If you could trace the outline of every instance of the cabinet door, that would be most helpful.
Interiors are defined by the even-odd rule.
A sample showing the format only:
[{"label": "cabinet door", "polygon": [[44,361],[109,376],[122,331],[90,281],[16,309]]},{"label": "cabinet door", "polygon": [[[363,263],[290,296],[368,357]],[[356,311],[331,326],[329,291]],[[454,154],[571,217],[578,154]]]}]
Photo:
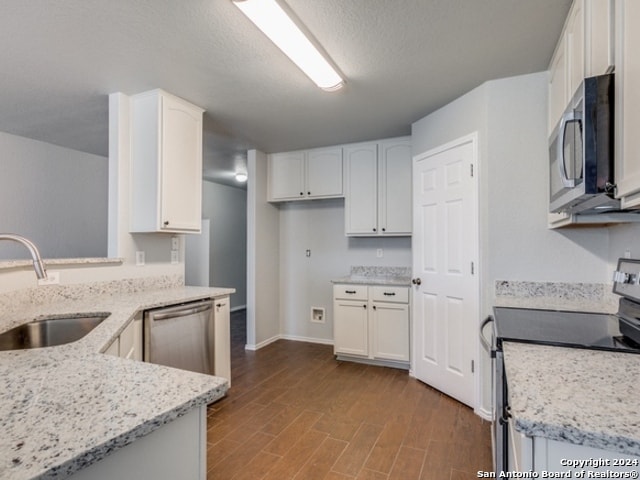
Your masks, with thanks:
[{"label": "cabinet door", "polygon": [[410,138],[381,142],[379,149],[378,229],[381,234],[388,235],[410,235],[412,230],[412,155]]},{"label": "cabinet door", "polygon": [[371,353],[374,358],[401,361],[409,361],[409,312],[407,304],[400,304],[373,302],[372,307],[373,349]]},{"label": "cabinet door", "polygon": [[334,353],[338,354],[341,353],[353,355],[368,356],[368,306],[366,301],[334,300]]},{"label": "cabinet door", "polygon": [[549,115],[548,122],[548,134],[551,134],[556,125],[559,121],[568,102],[567,85],[566,44],[566,36],[562,36],[557,46],[556,51],[550,65],[549,74],[549,100],[548,111]]},{"label": "cabinet door", "polygon": [[215,375],[228,379],[230,387],[231,383],[230,344],[230,302],[229,297],[224,297],[215,300],[214,318],[215,338],[215,347],[214,351],[215,359]]},{"label": "cabinet door", "polygon": [[377,216],[377,143],[349,146],[344,149],[345,165],[345,180],[346,184],[345,199],[345,231],[347,235],[359,234],[363,235],[376,235],[378,231]]},{"label": "cabinet door", "polygon": [[202,112],[178,98],[163,95],[162,99],[161,172],[161,229],[171,231],[179,230],[200,232],[201,212],[202,162]]},{"label": "cabinet door", "polygon": [[568,60],[568,96],[567,100],[571,99],[581,84],[585,76],[585,27],[584,0],[574,0],[567,21],[566,29]]},{"label": "cabinet door", "polygon": [[142,315],[140,314],[133,319],[120,335],[119,340],[119,357],[141,361],[143,360],[142,349],[142,330],[143,326],[142,319]]},{"label": "cabinet door", "polygon": [[305,188],[304,183],[305,173],[304,169],[305,157],[305,153],[301,151],[297,152],[293,152],[277,153],[269,156],[268,160],[269,176],[269,200],[286,200],[299,199],[305,197]]},{"label": "cabinet door", "polygon": [[617,37],[616,54],[616,166],[617,196],[621,197],[622,208],[636,208],[640,206],[640,140],[637,133],[640,129],[640,57],[636,48],[640,43],[640,30],[638,26],[640,19],[640,3],[636,0],[624,0],[616,4],[616,33]]},{"label": "cabinet door", "polygon": [[587,77],[605,74],[614,64],[614,35],[613,0],[587,0],[585,4],[585,23],[587,31],[585,38],[586,42],[585,47],[585,59],[586,63],[585,68]]},{"label": "cabinet door", "polygon": [[311,150],[307,152],[306,175],[306,195],[313,198],[338,197],[343,196],[343,171],[342,148],[338,147],[336,148],[327,148]]}]

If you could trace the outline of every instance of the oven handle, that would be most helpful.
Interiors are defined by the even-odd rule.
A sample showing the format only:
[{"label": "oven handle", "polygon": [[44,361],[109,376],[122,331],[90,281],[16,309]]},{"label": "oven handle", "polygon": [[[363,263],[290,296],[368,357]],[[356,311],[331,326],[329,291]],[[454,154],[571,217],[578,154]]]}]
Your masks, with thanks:
[{"label": "oven handle", "polygon": [[494,323],[494,319],[490,314],[482,323],[480,327],[479,336],[484,349],[490,354],[491,358],[495,358],[495,350],[492,345],[492,344],[484,335],[484,329],[488,323]]}]

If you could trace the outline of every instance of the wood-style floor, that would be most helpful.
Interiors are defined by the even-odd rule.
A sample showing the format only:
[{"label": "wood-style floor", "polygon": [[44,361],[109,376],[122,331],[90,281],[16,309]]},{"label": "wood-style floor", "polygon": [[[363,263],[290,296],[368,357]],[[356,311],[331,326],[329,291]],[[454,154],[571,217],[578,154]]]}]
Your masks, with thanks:
[{"label": "wood-style floor", "polygon": [[281,340],[255,352],[245,351],[244,312],[232,315],[232,387],[225,398],[208,408],[208,480],[255,479],[324,479],[328,480],[349,479],[385,480],[390,479],[462,480],[477,478],[478,470],[491,471],[490,424],[478,417],[467,407],[412,378],[404,371],[335,360],[331,346]]}]

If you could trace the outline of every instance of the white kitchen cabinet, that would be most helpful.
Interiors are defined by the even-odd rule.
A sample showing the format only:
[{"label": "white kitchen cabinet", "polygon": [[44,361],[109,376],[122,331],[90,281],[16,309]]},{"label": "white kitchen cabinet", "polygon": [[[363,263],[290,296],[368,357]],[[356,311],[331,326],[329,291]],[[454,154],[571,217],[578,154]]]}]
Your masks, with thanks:
[{"label": "white kitchen cabinet", "polygon": [[132,96],[131,179],[131,207],[130,232],[199,233],[201,228],[202,174],[202,109],[160,89]]},{"label": "white kitchen cabinet", "polygon": [[142,338],[143,332],[143,328],[142,313],[138,313],[129,323],[121,333],[109,346],[104,352],[106,354],[141,361],[143,360],[143,342]]},{"label": "white kitchen cabinet", "polygon": [[215,329],[214,367],[215,375],[228,379],[229,386],[231,386],[231,368],[230,325],[230,300],[228,296],[215,299],[214,304],[214,331]]},{"label": "white kitchen cabinet", "polygon": [[640,56],[636,50],[640,42],[640,31],[638,27],[640,20],[640,2],[633,0],[619,0],[616,4],[616,76],[615,97],[616,119],[615,170],[617,190],[616,194],[621,200],[621,208],[640,208],[640,139],[637,133],[640,129],[640,67]]},{"label": "white kitchen cabinet", "polygon": [[614,0],[586,0],[584,5],[585,25],[588,36],[585,36],[587,40],[585,47],[585,76],[595,76],[604,74],[611,70],[615,63],[614,6]]},{"label": "white kitchen cabinet", "polygon": [[313,199],[343,197],[343,163],[341,147],[328,147],[303,151],[276,153],[268,156],[268,193],[269,201],[309,200]]},{"label": "white kitchen cabinet", "polygon": [[410,137],[402,137],[373,143],[357,144],[345,146],[344,150],[345,162],[345,231],[348,236],[410,236],[412,229],[412,201],[411,197],[412,187],[412,159]]},{"label": "white kitchen cabinet", "polygon": [[207,471],[207,443],[206,426],[207,409],[205,405],[192,410],[126,446],[118,449],[101,460],[70,476],[71,480],[99,480],[128,479],[145,480],[184,479],[205,480]]},{"label": "white kitchen cabinet", "polygon": [[367,287],[350,285],[334,285],[334,354],[356,355],[366,357],[369,351],[369,341],[368,298]]},{"label": "white kitchen cabinet", "polygon": [[408,368],[409,356],[409,289],[405,287],[392,287],[337,284],[334,288],[334,353],[342,360],[353,360],[401,368]]},{"label": "white kitchen cabinet", "polygon": [[574,0],[565,22],[564,28],[549,66],[548,133],[550,134],[560,119],[569,102],[585,77],[607,73],[614,66],[614,38],[613,15],[614,9],[613,0]]},{"label": "white kitchen cabinet", "polygon": [[[564,473],[564,477],[553,477],[549,476],[546,478],[618,478],[608,472],[638,472],[640,468],[640,458],[629,455],[587,446],[554,440],[542,437],[529,437],[513,429],[513,420],[509,420],[509,470],[517,472],[553,472]],[[582,460],[588,462],[583,465],[574,464]],[[635,477],[621,477],[620,478],[635,478]],[[593,464],[596,460],[600,464]]]}]

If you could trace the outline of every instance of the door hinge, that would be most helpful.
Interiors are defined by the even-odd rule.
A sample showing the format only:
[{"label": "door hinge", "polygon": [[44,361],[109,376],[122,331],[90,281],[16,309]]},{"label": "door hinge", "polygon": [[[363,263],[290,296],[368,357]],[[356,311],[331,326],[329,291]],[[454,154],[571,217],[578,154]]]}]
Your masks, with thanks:
[{"label": "door hinge", "polygon": [[472,164],[470,164],[470,176],[473,177],[474,177],[474,165]]},{"label": "door hinge", "polygon": [[475,373],[475,367],[474,360],[472,360],[471,363],[471,373]]},{"label": "door hinge", "polygon": [[475,262],[471,262],[471,275],[474,275],[475,270],[474,263]]}]

